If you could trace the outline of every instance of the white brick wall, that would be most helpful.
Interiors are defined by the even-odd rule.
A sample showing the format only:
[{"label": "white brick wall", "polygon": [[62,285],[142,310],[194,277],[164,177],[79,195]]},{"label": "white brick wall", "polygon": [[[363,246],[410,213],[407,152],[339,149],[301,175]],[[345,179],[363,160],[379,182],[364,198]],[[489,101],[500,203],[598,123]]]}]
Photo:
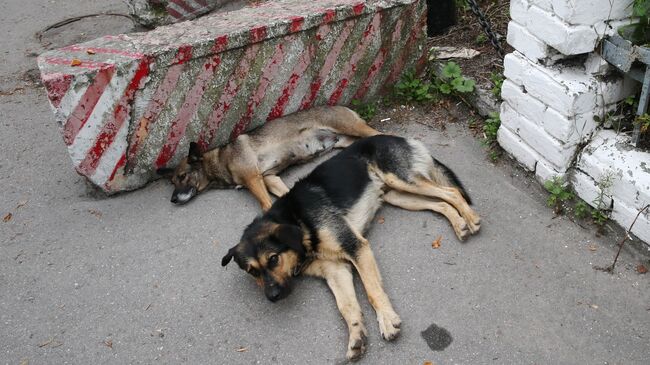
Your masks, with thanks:
[{"label": "white brick wall", "polygon": [[[615,108],[617,102],[638,91],[638,84],[630,79],[621,77],[597,54],[596,46],[604,36],[614,34],[619,26],[629,24],[632,0],[510,0],[511,21],[508,27],[507,42],[517,50],[504,58],[504,82],[502,87],[501,126],[498,133],[498,143],[528,170],[534,171],[537,180],[543,182],[555,176],[570,176],[572,185],[579,196],[591,204],[598,194],[597,182],[606,174],[612,174],[614,182],[606,204],[613,204],[612,218],[627,226],[642,206],[650,201],[650,154],[619,147],[629,145],[608,131],[598,131],[600,126],[594,121],[594,116],[603,117],[606,112]],[[633,232],[650,243],[650,214],[641,218]],[[580,152],[581,145],[591,139],[589,145]]]}]

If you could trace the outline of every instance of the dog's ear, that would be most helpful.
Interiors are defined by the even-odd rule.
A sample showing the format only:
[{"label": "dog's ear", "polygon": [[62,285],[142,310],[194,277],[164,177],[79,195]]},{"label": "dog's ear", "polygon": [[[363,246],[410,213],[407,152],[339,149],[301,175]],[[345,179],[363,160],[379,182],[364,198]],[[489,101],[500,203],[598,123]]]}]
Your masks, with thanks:
[{"label": "dog's ear", "polygon": [[291,249],[302,255],[306,252],[303,245],[302,246],[303,234],[302,230],[299,226],[287,224],[279,224],[275,229],[273,233],[273,237],[278,241],[287,245]]},{"label": "dog's ear", "polygon": [[229,264],[229,263],[234,256],[236,252],[235,249],[235,247],[231,247],[228,252],[222,259],[221,263],[224,267]]},{"label": "dog's ear", "polygon": [[164,167],[166,168],[160,168],[156,170],[156,174],[157,174],[164,177],[170,177],[173,175],[174,171],[174,169]]},{"label": "dog's ear", "polygon": [[202,153],[201,149],[197,143],[191,141],[188,156],[188,162],[191,163],[196,163],[201,161],[202,159]]}]

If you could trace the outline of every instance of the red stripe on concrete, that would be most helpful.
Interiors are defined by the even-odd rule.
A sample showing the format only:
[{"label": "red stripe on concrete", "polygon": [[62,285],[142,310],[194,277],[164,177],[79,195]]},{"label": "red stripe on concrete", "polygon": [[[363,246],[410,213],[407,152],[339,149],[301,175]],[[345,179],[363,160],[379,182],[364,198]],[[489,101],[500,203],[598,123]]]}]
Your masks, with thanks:
[{"label": "red stripe on concrete", "polygon": [[336,15],[336,11],[332,9],[326,9],[325,12],[323,19],[323,23],[326,24],[330,22],[334,19]]},{"label": "red stripe on concrete", "polygon": [[172,92],[176,87],[180,76],[185,67],[185,64],[175,64],[169,68],[163,80],[156,90],[142,117],[139,121],[131,140],[128,151],[128,158],[129,162],[133,161],[138,151],[141,144],[146,138],[149,132],[149,128],[151,124],[155,123],[160,113],[166,104],[168,99]]},{"label": "red stripe on concrete", "polygon": [[[287,82],[274,106],[267,117],[267,121],[280,117],[284,114],[284,110],[289,100],[293,94],[298,84],[300,79],[304,74],[306,70],[309,66],[316,52],[316,42],[312,42],[308,48],[304,49],[300,57],[296,63]],[[331,28],[327,25],[319,27],[317,39],[320,39],[328,34]]]},{"label": "red stripe on concrete", "polygon": [[266,37],[267,33],[267,27],[265,26],[259,26],[252,28],[250,31],[250,38],[252,43],[254,43],[258,42],[262,40]]},{"label": "red stripe on concrete", "polygon": [[107,183],[113,180],[118,170],[125,165],[126,161],[126,155],[124,152],[113,169],[111,174],[108,180],[107,179]]},{"label": "red stripe on concrete", "polygon": [[192,56],[192,45],[187,44],[180,47],[174,60],[173,63],[178,64],[183,64],[191,60]]},{"label": "red stripe on concrete", "polygon": [[361,2],[363,3],[359,3],[353,6],[353,8],[352,8],[355,15],[360,15],[364,9],[365,7],[365,3]]},{"label": "red stripe on concrete", "polygon": [[138,59],[144,57],[144,54],[136,52],[132,52],[116,49],[89,47],[81,47],[78,45],[70,45],[61,49],[67,51],[86,52],[86,53],[90,52],[98,54],[114,54],[126,57]]},{"label": "red stripe on concrete", "polygon": [[58,73],[54,73],[42,76],[42,81],[45,87],[48,94],[48,97],[52,105],[56,108],[58,108],[62,99],[65,95],[70,85],[74,75]]},{"label": "red stripe on concrete", "polygon": [[[271,80],[274,80],[277,75],[278,70],[284,58],[285,52],[285,46],[283,43],[279,43],[276,47],[273,55],[269,61],[262,70],[259,83],[255,91],[248,100],[246,112],[232,130],[230,138],[235,139],[240,134],[246,130],[249,125],[255,109],[264,97]],[[293,37],[288,37],[285,40],[286,43],[290,43],[294,41]]]},{"label": "red stripe on concrete", "polygon": [[375,35],[379,29],[381,17],[381,13],[376,13],[366,28],[363,34],[360,45],[356,49],[346,66],[344,70],[340,75],[341,80],[327,102],[331,105],[335,105],[338,101],[349,83],[349,78],[353,75],[357,68],[357,64],[365,54],[367,48]]},{"label": "red stripe on concrete", "polygon": [[325,80],[330,73],[342,49],[354,26],[355,21],[347,21],[344,27],[338,36],[337,39],[326,57],[323,65],[317,77],[311,83],[309,92],[306,94],[301,103],[301,109],[307,109],[311,107],[322,85],[323,80]]},{"label": "red stripe on concrete", "polygon": [[178,20],[183,20],[185,17],[186,16],[178,12],[174,9],[168,6],[166,9],[169,14],[174,18]]},{"label": "red stripe on concrete", "polygon": [[[110,63],[90,61],[85,60],[71,59],[56,57],[49,57],[44,59],[44,61],[50,64],[59,65],[64,65],[72,67],[88,68],[95,69],[99,68],[102,69],[109,68],[114,66],[114,64]],[[73,61],[78,64],[73,66]]]},{"label": "red stripe on concrete", "polygon": [[66,145],[71,145],[75,138],[90,116],[97,103],[114,74],[114,68],[109,68],[98,71],[90,86],[86,90],[79,102],[69,116],[63,128],[63,138]]},{"label": "red stripe on concrete", "polygon": [[93,146],[87,153],[84,159],[77,168],[78,172],[85,176],[90,176],[96,169],[102,155],[109,148],[128,115],[131,101],[133,100],[136,91],[140,86],[141,82],[149,73],[149,65],[151,60],[147,58],[141,61],[131,81],[127,87],[122,97],[118,103],[113,113],[113,117],[105,123],[97,137]]},{"label": "red stripe on concrete", "polygon": [[260,43],[255,43],[247,48],[240,62],[228,81],[213,111],[206,121],[205,127],[201,132],[199,139],[199,144],[203,150],[207,150],[215,137],[218,128],[236,95],[242,82],[248,73],[251,63],[257,54],[260,48]]},{"label": "red stripe on concrete", "polygon": [[304,17],[296,16],[292,17],[291,18],[290,32],[296,32],[301,30],[303,22],[304,22]]},{"label": "red stripe on concrete", "polygon": [[399,40],[403,23],[402,19],[398,19],[397,21],[389,44],[383,45],[368,71],[366,78],[353,97],[353,99],[361,100],[365,95],[367,91],[374,81],[377,75],[383,66],[384,64],[388,48],[392,48]]},{"label": "red stripe on concrete", "polygon": [[417,39],[418,34],[422,33],[422,27],[426,20],[427,12],[423,11],[418,21],[413,28],[410,33],[408,40],[405,45],[398,59],[394,64],[391,72],[385,82],[385,84],[393,84],[396,80],[399,75],[403,72],[403,68],[407,58],[411,55],[407,53],[411,51],[413,42]]},{"label": "red stripe on concrete", "polygon": [[170,0],[170,2],[178,6],[190,14],[194,12],[195,10],[192,6],[181,0]]},{"label": "red stripe on concrete", "polygon": [[193,86],[186,95],[184,102],[176,117],[172,122],[168,135],[155,163],[157,168],[164,167],[173,156],[181,139],[185,134],[187,126],[196,112],[198,108],[208,83],[213,77],[215,71],[222,61],[220,55],[215,55],[205,62]]}]

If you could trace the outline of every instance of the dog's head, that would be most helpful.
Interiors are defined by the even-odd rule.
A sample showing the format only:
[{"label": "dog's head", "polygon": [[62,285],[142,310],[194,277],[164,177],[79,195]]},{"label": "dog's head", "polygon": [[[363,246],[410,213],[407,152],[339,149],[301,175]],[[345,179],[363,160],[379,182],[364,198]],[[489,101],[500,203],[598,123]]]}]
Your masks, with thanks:
[{"label": "dog's head", "polygon": [[203,154],[198,145],[191,141],[188,156],[182,160],[178,166],[174,169],[166,168],[161,168],[156,171],[160,175],[169,177],[175,188],[171,198],[171,202],[177,204],[183,204],[189,201],[195,196],[206,189],[209,186],[210,182],[203,168]]},{"label": "dog's head", "polygon": [[275,223],[264,217],[257,217],[246,229],[239,243],[230,249],[222,260],[222,266],[226,266],[233,258],[240,268],[254,277],[258,285],[262,287],[265,295],[270,301],[274,302],[287,296],[291,290],[291,280],[293,276],[297,275],[305,256],[305,249],[302,243],[303,239],[302,229],[297,225]]}]

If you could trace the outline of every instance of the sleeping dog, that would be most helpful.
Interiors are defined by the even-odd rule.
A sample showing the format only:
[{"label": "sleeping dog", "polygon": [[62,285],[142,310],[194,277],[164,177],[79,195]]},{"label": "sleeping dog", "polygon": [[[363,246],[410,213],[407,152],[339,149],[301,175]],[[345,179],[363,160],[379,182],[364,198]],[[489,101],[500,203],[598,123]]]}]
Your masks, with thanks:
[{"label": "sleeping dog", "polygon": [[245,230],[239,243],[230,249],[221,261],[224,267],[234,258],[239,267],[255,278],[269,300],[275,302],[289,294],[291,278],[302,273],[324,278],[335,296],[338,307],[348,326],[349,334],[347,357],[353,361],[365,352],[365,329],[354,289],[351,266],[358,271],[371,304],[375,310],[382,338],[389,341],[398,336],[401,322],[382,286],[380,274],[368,241],[363,235],[383,201],[410,210],[430,210],[443,214],[451,223],[459,239],[465,239],[469,233],[477,233],[480,227],[480,217],[469,207],[469,197],[453,172],[431,156],[425,146],[418,141],[394,136],[381,135],[359,140],[340,153],[317,167],[305,178],[296,183],[291,191],[276,201],[268,211],[254,220]]}]

